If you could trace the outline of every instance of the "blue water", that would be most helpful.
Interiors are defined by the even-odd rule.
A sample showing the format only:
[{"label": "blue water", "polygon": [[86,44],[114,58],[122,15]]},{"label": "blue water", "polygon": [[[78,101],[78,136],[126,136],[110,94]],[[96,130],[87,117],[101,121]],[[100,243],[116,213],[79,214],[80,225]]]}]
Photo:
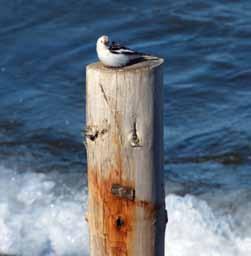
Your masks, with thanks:
[{"label": "blue water", "polygon": [[88,255],[88,230],[83,218],[86,207],[86,161],[81,132],[84,126],[85,114],[84,86],[85,82],[85,65],[96,61],[95,44],[98,36],[105,34],[137,50],[165,57],[165,157],[166,201],[170,219],[166,236],[166,255],[171,256],[226,256],[251,255],[251,203],[251,86],[250,42],[251,34],[251,1],[204,0],[153,1],[96,1],[92,1],[0,0],[0,200],[0,252],[28,256],[63,255]]}]

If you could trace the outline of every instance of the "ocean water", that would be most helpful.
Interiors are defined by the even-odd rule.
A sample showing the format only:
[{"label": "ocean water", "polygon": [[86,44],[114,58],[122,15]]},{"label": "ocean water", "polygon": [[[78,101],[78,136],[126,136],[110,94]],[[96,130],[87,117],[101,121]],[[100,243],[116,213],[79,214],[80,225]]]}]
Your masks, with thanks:
[{"label": "ocean water", "polygon": [[165,149],[165,166],[166,204],[169,214],[165,243],[166,256],[251,256],[251,85],[250,41],[251,35],[251,1],[204,0],[150,1],[98,1],[94,2],[70,0],[66,1],[30,0],[0,0],[0,190],[0,253],[28,256],[69,256],[88,255],[88,227],[84,219],[87,198],[86,157],[81,134],[85,118],[84,73],[85,65],[96,61],[95,44],[97,38],[104,33],[134,49],[165,57],[165,105],[164,109]]}]

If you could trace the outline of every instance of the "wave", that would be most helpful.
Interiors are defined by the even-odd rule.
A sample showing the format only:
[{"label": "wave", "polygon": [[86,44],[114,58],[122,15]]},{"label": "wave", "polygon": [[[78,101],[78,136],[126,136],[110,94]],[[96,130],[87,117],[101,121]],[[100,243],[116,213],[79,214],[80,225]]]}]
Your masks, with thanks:
[{"label": "wave", "polygon": [[[26,256],[36,255],[40,256],[73,255],[88,255],[88,228],[83,216],[86,210],[87,198],[86,185],[81,187],[73,183],[71,186],[67,185],[61,180],[60,173],[41,174],[28,171],[19,172],[16,170],[0,167],[0,252],[7,254],[14,254]],[[251,236],[244,236],[237,233],[234,219],[231,214],[219,214],[209,206],[207,202],[191,195],[180,196],[173,194],[166,196],[166,204],[169,215],[169,221],[166,232],[166,243],[165,247],[166,255],[173,256],[200,256],[204,255],[223,256],[250,255],[251,251]]]}]

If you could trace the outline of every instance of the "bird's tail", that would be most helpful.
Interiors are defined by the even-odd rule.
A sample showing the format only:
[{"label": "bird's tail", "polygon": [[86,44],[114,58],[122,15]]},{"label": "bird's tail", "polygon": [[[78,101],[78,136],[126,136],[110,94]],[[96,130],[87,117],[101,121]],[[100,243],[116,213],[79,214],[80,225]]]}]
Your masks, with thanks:
[{"label": "bird's tail", "polygon": [[150,55],[144,55],[142,56],[144,60],[159,60],[159,57],[154,56]]}]

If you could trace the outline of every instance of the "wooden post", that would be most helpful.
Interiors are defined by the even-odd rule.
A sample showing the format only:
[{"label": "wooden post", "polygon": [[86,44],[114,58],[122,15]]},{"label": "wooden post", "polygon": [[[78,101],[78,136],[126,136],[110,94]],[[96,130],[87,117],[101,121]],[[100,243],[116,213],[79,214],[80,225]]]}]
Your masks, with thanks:
[{"label": "wooden post", "polygon": [[88,216],[90,239],[90,256],[164,256],[164,240],[166,221],[166,216],[164,196],[163,161],[163,59],[155,59],[146,61],[122,68],[108,68],[99,63],[87,65],[86,84],[86,135],[88,170]]}]

